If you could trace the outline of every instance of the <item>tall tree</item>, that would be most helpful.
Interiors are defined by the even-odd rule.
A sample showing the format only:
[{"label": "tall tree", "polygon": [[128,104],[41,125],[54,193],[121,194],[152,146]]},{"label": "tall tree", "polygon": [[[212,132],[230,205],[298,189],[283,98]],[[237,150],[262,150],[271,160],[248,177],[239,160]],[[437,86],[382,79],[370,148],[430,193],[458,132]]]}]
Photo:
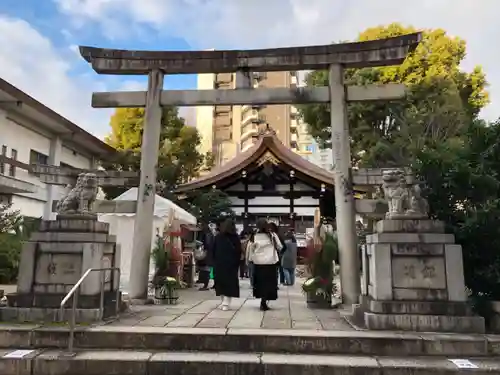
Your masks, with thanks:
[{"label": "tall tree", "polygon": [[[460,71],[460,64],[466,55],[466,43],[462,39],[448,36],[443,29],[424,30],[422,43],[406,59],[401,65],[377,68],[350,69],[345,72],[346,83],[360,85],[372,83],[402,83],[408,87],[408,95],[404,100],[391,102],[363,103],[353,103],[348,105],[348,117],[354,157],[363,151],[362,161],[367,165],[378,166],[407,163],[414,153],[429,142],[438,142],[453,137],[477,115],[482,107],[489,102],[486,90],[486,79],[480,67],[475,67],[471,73]],[[302,105],[300,111],[312,134],[323,147],[330,145],[330,126],[329,105]],[[387,26],[370,28],[361,33],[358,40],[364,41],[402,35],[417,31],[412,27],[406,27],[395,23]],[[328,73],[324,71],[313,71],[306,78],[307,86],[323,86],[328,84]]]},{"label": "tall tree", "polygon": [[455,234],[458,243],[462,244],[464,263],[465,281],[473,296],[496,300],[500,299],[500,147],[498,141],[500,137],[500,121],[489,124],[476,119],[467,126],[461,139],[450,139],[417,152],[413,167],[418,176],[425,181],[425,191],[433,217],[445,221],[448,225],[448,230]]},{"label": "tall tree", "polygon": [[226,193],[217,189],[211,189],[207,191],[196,191],[191,193],[188,198],[190,202],[187,205],[187,210],[197,218],[199,224],[206,225],[211,222],[216,223],[221,221],[225,218],[234,217],[235,213],[232,209],[232,205],[231,201]]},{"label": "tall tree", "polygon": [[[198,150],[201,140],[200,136],[195,127],[187,126],[179,115],[177,107],[164,107],[162,115],[162,125],[160,137],[160,151],[157,169],[158,193],[165,196],[179,184],[187,182],[191,179],[198,176],[199,172],[205,165],[205,158],[211,161],[211,155],[202,155]],[[106,138],[106,142],[117,149],[119,153],[116,159],[103,165],[106,169],[109,168],[117,170],[140,171],[141,144],[144,125],[144,108],[118,108],[110,119],[111,134]],[[109,187],[102,190],[106,193],[107,198],[112,199],[126,190],[120,187]]]}]

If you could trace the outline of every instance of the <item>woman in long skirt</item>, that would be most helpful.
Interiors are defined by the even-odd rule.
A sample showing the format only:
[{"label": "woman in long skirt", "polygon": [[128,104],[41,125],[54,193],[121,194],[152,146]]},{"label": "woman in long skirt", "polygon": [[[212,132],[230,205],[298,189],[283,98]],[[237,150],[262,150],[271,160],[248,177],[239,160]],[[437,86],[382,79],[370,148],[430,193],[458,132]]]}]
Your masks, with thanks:
[{"label": "woman in long skirt", "polygon": [[268,301],[275,300],[278,298],[278,290],[277,269],[279,262],[278,250],[282,248],[282,244],[276,235],[269,230],[267,221],[264,219],[259,219],[256,224],[257,230],[255,234],[250,238],[249,249],[249,257],[253,265],[253,294],[255,298],[261,298],[260,309],[263,311],[269,310]]},{"label": "woman in long skirt", "polygon": [[233,219],[227,219],[221,224],[220,231],[216,236],[214,241],[213,252],[214,276],[216,295],[221,296],[222,300],[221,309],[227,311],[229,307],[232,298],[238,298],[240,293],[238,273],[241,254],[241,244]]}]

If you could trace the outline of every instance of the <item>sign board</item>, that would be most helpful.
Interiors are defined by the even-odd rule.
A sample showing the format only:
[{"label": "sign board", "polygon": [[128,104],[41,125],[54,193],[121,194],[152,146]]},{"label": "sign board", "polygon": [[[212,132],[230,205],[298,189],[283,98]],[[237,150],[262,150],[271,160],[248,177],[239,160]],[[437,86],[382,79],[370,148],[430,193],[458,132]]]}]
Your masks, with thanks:
[{"label": "sign board", "polygon": [[11,358],[18,359],[22,358],[31,353],[35,351],[33,350],[15,350],[4,355],[3,358]]},{"label": "sign board", "polygon": [[457,367],[458,368],[463,368],[476,369],[479,367],[466,359],[449,359],[450,362],[454,363]]}]

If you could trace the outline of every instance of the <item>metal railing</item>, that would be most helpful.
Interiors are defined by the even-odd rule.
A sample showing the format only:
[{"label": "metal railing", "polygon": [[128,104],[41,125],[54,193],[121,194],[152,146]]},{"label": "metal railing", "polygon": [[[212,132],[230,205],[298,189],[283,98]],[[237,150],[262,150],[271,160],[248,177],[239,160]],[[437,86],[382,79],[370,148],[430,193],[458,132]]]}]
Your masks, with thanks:
[{"label": "metal railing", "polygon": [[[101,274],[100,296],[99,319],[102,320],[104,316],[104,306],[105,284],[106,283],[105,276],[105,271],[116,271],[118,275],[117,281],[110,279],[115,282],[117,287],[116,292],[116,304],[115,308],[116,314],[118,314],[120,305],[120,290],[119,286],[121,273],[119,267],[110,267],[108,268],[89,268],[80,278],[63,299],[60,305],[61,313],[61,320],[64,320],[64,316],[65,306],[69,299],[73,296],[71,312],[71,318],[69,321],[69,331],[68,352],[73,354],[74,335],[76,320],[76,311],[80,286],[90,273],[95,272],[100,272]],[[110,290],[112,290],[113,284],[111,284]]]}]

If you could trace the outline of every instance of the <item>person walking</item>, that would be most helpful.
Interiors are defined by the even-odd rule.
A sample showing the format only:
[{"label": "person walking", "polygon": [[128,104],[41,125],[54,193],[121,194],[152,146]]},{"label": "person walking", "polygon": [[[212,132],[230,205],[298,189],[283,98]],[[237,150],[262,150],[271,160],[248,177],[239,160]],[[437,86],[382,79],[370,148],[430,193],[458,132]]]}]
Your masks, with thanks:
[{"label": "person walking", "polygon": [[241,253],[241,244],[234,221],[228,218],[221,224],[219,233],[215,236],[213,248],[213,258],[215,285],[216,295],[221,297],[222,301],[220,308],[225,311],[229,310],[230,303],[232,298],[238,298],[240,293],[239,286],[238,272],[239,268]]},{"label": "person walking", "polygon": [[281,263],[282,268],[284,273],[285,285],[293,286],[295,282],[295,270],[297,262],[297,242],[295,237],[292,231],[289,231],[285,238],[285,242],[286,248],[282,256]]},{"label": "person walking", "polygon": [[249,236],[249,234],[246,230],[242,230],[240,234],[241,246],[242,250],[240,260],[239,271],[239,275],[241,279],[248,277],[248,270],[246,258],[246,249]]},{"label": "person walking", "polygon": [[249,256],[250,260],[253,264],[253,294],[255,298],[261,298],[260,308],[263,312],[269,310],[268,301],[276,300],[278,297],[278,289],[277,270],[279,263],[279,259],[278,252],[283,246],[276,234],[269,230],[267,221],[261,218],[256,222],[257,232],[249,239]]},{"label": "person walking", "polygon": [[254,286],[253,281],[254,269],[254,265],[251,259],[251,252],[250,254],[251,246],[251,241],[249,241],[253,238],[254,234],[252,231],[250,231],[248,239],[245,246],[243,250],[245,253],[245,258],[246,266],[250,283],[251,289]]},{"label": "person walking", "polygon": [[197,283],[203,285],[198,289],[201,291],[209,290],[208,286],[210,281],[211,257],[212,259],[213,249],[214,237],[207,226],[202,232],[201,241],[201,245],[198,245],[194,252],[194,254],[198,271],[198,279]]}]

